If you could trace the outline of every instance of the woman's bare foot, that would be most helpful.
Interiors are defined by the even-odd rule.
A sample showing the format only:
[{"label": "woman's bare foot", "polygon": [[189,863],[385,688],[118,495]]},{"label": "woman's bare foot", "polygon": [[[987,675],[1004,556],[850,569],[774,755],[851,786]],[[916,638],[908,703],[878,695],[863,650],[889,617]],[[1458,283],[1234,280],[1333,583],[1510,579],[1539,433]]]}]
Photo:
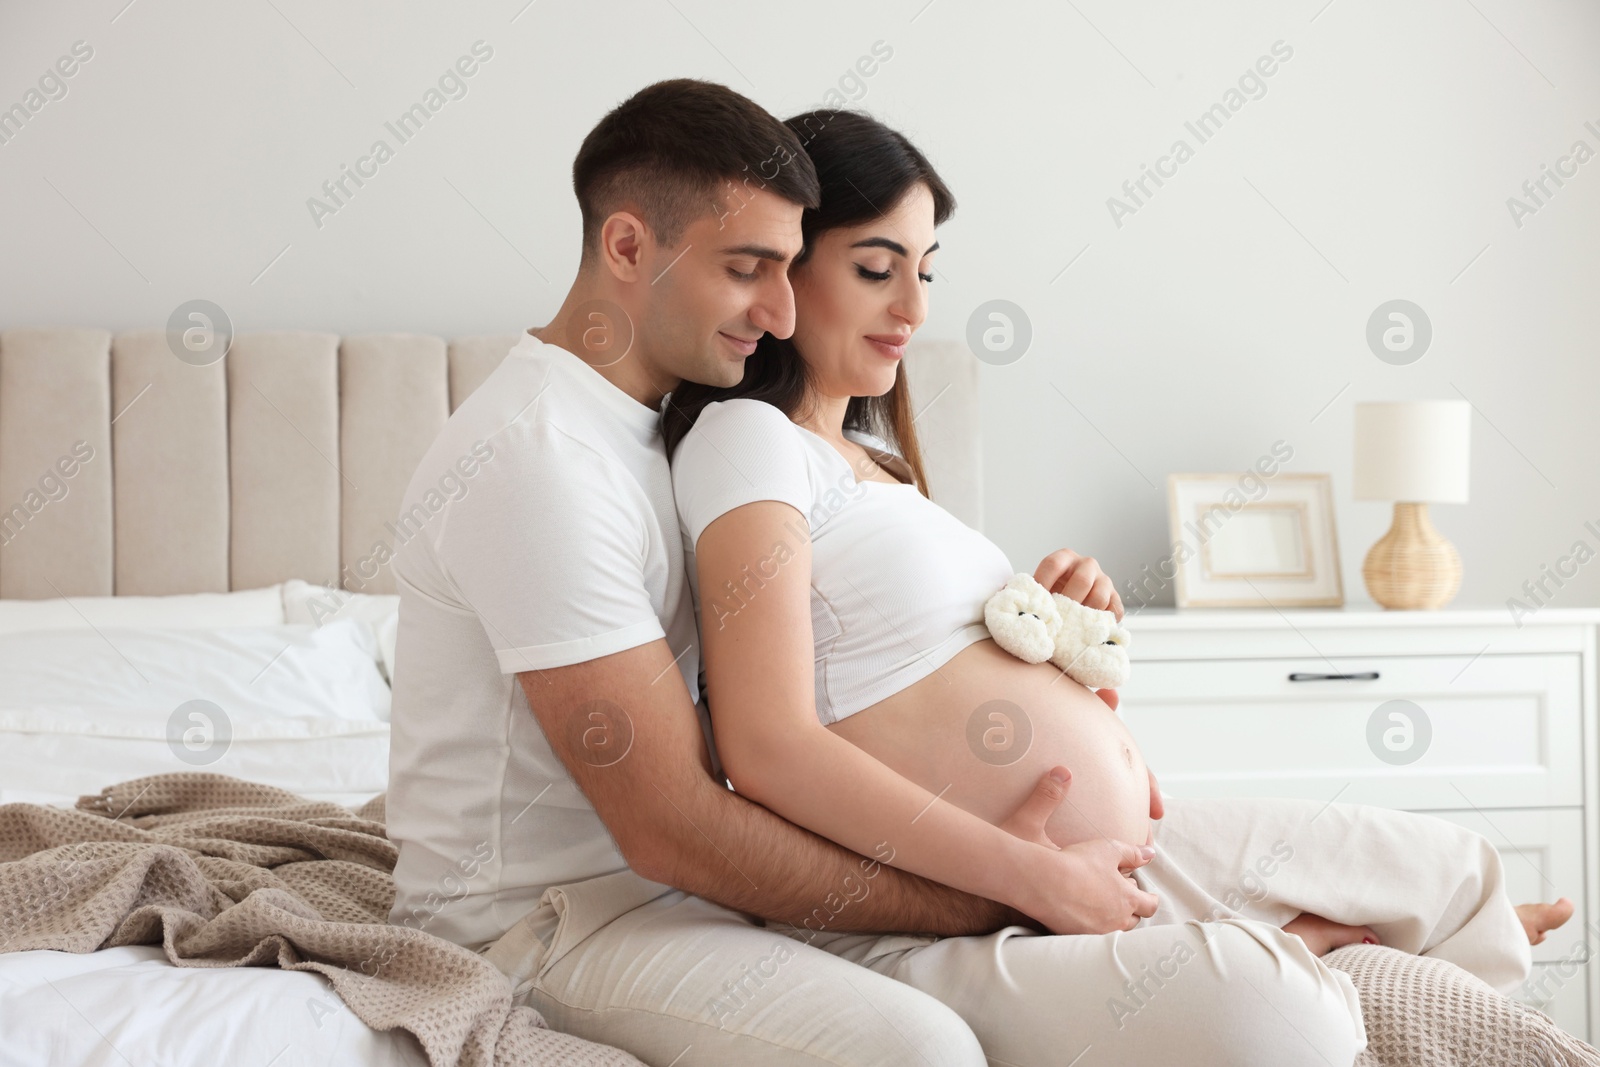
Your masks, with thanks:
[{"label": "woman's bare foot", "polygon": [[1562,897],[1550,904],[1536,903],[1517,905],[1516,910],[1523,925],[1530,945],[1538,945],[1544,940],[1548,931],[1562,926],[1574,914],[1574,903],[1568,898]]},{"label": "woman's bare foot", "polygon": [[1376,933],[1367,927],[1349,926],[1309,913],[1303,913],[1283,926],[1284,931],[1296,934],[1305,942],[1315,956],[1320,957],[1336,948],[1355,943],[1380,943]]}]

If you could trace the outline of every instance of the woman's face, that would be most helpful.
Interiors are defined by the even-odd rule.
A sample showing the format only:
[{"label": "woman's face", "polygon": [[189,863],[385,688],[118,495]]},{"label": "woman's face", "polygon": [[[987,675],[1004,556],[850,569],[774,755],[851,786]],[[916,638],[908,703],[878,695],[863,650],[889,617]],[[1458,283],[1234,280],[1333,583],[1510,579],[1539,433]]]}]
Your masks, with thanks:
[{"label": "woman's face", "polygon": [[935,241],[933,198],[927,187],[918,182],[886,214],[855,227],[829,230],[818,237],[808,260],[790,271],[797,315],[793,341],[810,370],[819,392],[828,397],[879,396],[892,389],[908,339],[926,318]]}]

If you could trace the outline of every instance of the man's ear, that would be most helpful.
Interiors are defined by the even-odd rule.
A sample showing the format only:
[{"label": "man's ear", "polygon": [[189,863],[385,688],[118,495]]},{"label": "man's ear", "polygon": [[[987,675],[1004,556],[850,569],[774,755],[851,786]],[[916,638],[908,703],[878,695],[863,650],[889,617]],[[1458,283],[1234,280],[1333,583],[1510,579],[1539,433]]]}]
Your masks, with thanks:
[{"label": "man's ear", "polygon": [[602,225],[599,250],[601,263],[619,281],[631,283],[642,279],[655,238],[641,218],[629,211],[618,211],[611,214]]}]

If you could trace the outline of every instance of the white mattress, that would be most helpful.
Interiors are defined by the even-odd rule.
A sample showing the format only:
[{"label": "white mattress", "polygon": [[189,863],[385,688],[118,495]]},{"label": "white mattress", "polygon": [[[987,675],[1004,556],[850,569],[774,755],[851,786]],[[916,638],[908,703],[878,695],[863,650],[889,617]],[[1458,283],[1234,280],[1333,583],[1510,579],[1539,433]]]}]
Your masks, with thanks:
[{"label": "white mattress", "polygon": [[0,1019],[4,1019],[0,1051],[0,1067],[167,1065],[231,1064],[267,1067],[426,1067],[426,1055],[413,1037],[404,1031],[375,1032],[354,1016],[318,973],[264,968],[182,968],[171,965],[158,946],[129,946],[85,954],[39,951],[0,954]]}]

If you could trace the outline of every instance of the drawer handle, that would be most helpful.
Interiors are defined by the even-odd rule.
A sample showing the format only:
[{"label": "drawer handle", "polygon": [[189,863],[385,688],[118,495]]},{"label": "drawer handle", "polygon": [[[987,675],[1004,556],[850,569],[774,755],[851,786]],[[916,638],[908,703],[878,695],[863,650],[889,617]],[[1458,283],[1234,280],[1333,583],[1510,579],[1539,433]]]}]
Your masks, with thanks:
[{"label": "drawer handle", "polygon": [[1292,682],[1326,680],[1377,680],[1380,676],[1378,671],[1368,671],[1355,673],[1314,673],[1296,672],[1288,674],[1288,680]]}]

